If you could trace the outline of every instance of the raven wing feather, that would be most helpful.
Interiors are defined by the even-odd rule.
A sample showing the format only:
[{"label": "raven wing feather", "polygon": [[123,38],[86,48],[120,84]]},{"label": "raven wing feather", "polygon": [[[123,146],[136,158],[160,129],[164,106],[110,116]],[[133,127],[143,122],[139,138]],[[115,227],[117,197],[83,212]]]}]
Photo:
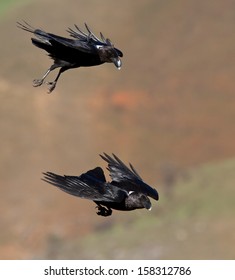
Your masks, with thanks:
[{"label": "raven wing feather", "polygon": [[156,190],[145,183],[137,172],[131,164],[129,169],[117,156],[113,154],[113,158],[105,153],[103,154],[105,155],[100,155],[102,159],[106,161],[108,164],[108,168],[107,168],[110,173],[110,177],[112,178],[112,184],[116,185],[122,189],[128,191],[134,191],[142,193],[147,195],[151,197],[156,200],[160,199],[159,198],[158,192]]},{"label": "raven wing feather", "polygon": [[113,154],[113,158],[105,153],[103,154],[105,155],[100,155],[102,159],[106,161],[108,163],[108,167],[107,169],[110,173],[110,177],[111,177],[113,181],[119,182],[125,180],[138,180],[143,181],[139,174],[137,172],[131,164],[129,169],[117,156]]},{"label": "raven wing feather", "polygon": [[36,29],[31,26],[26,22],[24,20],[24,23],[17,22],[19,28],[20,28],[28,32],[32,33],[37,37],[40,42],[48,45],[52,45],[53,41],[63,45],[67,47],[75,48],[76,49],[86,53],[96,54],[97,50],[97,48],[95,48],[94,44],[91,43],[92,41],[89,43],[88,37],[85,37],[85,35],[79,39],[77,36],[77,40],[67,38],[50,33],[48,33],[40,29]]},{"label": "raven wing feather", "polygon": [[87,199],[99,202],[119,202],[123,200],[127,196],[126,192],[122,191],[118,187],[107,184],[101,181],[97,184],[97,178],[93,180],[91,176],[89,181],[87,177],[84,183],[82,176],[83,174],[80,176],[65,176],[67,175],[62,176],[51,172],[46,172],[42,174],[45,176],[41,179],[46,182],[55,186],[61,190],[71,195],[80,197],[81,198]]}]

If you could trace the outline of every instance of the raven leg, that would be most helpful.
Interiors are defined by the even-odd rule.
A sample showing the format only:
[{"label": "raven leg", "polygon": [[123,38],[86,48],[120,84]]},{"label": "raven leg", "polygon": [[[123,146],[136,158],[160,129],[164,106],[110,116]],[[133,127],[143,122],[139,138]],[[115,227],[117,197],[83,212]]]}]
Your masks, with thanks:
[{"label": "raven leg", "polygon": [[112,213],[112,212],[111,208],[108,208],[104,207],[97,203],[98,206],[95,207],[98,209],[97,215],[104,216],[106,217],[111,215]]},{"label": "raven leg", "polygon": [[45,73],[41,79],[34,79],[33,82],[33,86],[36,87],[41,86],[43,83],[45,79],[49,74],[49,73],[58,67],[56,64],[53,64]]},{"label": "raven leg", "polygon": [[59,72],[54,81],[52,82],[47,82],[47,85],[49,85],[48,89],[48,93],[51,93],[55,88],[58,80],[61,74],[65,71],[69,69],[68,67],[63,67],[61,68],[60,68]]}]

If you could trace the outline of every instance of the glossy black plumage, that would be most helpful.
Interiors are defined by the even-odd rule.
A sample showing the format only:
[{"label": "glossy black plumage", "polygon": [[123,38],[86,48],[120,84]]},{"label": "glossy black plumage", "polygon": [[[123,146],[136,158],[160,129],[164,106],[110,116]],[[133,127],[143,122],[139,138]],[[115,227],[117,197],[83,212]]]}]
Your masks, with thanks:
[{"label": "glossy black plumage", "polygon": [[110,173],[110,177],[112,178],[112,184],[126,190],[127,191],[131,191],[134,189],[139,192],[151,197],[152,198],[156,200],[160,199],[159,198],[158,193],[156,190],[144,183],[142,179],[132,165],[131,163],[129,169],[118,157],[113,154],[113,158],[105,153],[103,154],[105,155],[100,155],[102,159],[106,161],[108,164],[108,168],[107,168]]},{"label": "glossy black plumage", "polygon": [[151,204],[149,196],[158,201],[158,195],[157,191],[146,184],[143,181],[130,163],[130,170],[118,157],[113,154],[113,158],[105,153],[101,156],[108,164],[108,169],[113,182],[107,182],[103,171],[99,166],[79,176],[63,176],[50,172],[43,173],[44,177],[42,180],[57,187],[68,194],[91,200],[93,200],[97,205],[98,210],[97,214],[103,216],[108,216],[112,214],[112,209],[126,211],[144,208],[151,210]]},{"label": "glossy black plumage", "polygon": [[75,25],[75,30],[69,28],[67,31],[73,39],[62,37],[39,29],[35,29],[25,22],[20,24],[18,21],[18,27],[24,30],[34,34],[37,38],[31,38],[33,44],[38,47],[47,51],[50,57],[54,60],[54,64],[48,69],[41,79],[35,79],[33,82],[33,86],[37,87],[43,84],[45,79],[52,70],[60,67],[59,73],[53,82],[46,82],[49,86],[48,91],[49,93],[53,91],[60,76],[66,70],[73,68],[94,66],[102,64],[106,62],[109,63],[114,63],[117,68],[120,69],[122,64],[120,59],[123,55],[121,51],[114,47],[114,46],[110,40],[105,38],[102,33],[100,33],[101,39],[100,39],[94,35],[86,24],[85,25],[87,32],[86,33],[79,29],[77,25]]}]

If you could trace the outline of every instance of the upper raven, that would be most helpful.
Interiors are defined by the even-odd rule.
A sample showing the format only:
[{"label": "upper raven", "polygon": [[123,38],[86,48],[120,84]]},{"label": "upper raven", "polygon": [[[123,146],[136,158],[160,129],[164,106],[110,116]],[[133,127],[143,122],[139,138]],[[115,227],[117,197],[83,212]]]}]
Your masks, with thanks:
[{"label": "upper raven", "polygon": [[149,197],[158,200],[159,196],[157,191],[145,183],[143,181],[131,164],[129,169],[115,154],[111,157],[105,153],[100,157],[108,163],[108,168],[112,182],[107,182],[103,171],[99,166],[79,176],[69,176],[65,175],[63,176],[50,172],[43,173],[44,177],[42,180],[55,186],[69,194],[94,201],[97,205],[98,210],[97,214],[103,216],[108,216],[112,214],[112,209],[126,211],[144,208],[151,210],[151,203]]},{"label": "upper raven", "polygon": [[81,67],[93,66],[102,64],[106,62],[113,63],[120,70],[122,63],[120,59],[123,55],[121,51],[114,47],[110,39],[106,39],[100,31],[101,40],[95,36],[86,24],[85,24],[88,34],[79,29],[77,25],[75,25],[75,30],[70,28],[67,30],[71,37],[76,39],[71,39],[52,34],[39,29],[35,29],[25,22],[23,24],[18,22],[18,27],[26,31],[33,33],[37,38],[32,38],[32,43],[36,46],[47,51],[50,57],[54,60],[54,64],[47,70],[41,79],[36,79],[32,82],[34,87],[41,86],[45,79],[51,71],[59,67],[61,67],[58,74],[53,82],[46,82],[49,86],[48,93],[51,93],[55,88],[57,82],[61,74],[68,69]]}]

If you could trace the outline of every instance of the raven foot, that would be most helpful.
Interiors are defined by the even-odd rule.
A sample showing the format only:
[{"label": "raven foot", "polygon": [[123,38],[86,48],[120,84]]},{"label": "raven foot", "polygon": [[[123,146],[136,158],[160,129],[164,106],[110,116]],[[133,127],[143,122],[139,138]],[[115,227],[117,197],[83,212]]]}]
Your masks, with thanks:
[{"label": "raven foot", "polygon": [[111,215],[112,214],[112,210],[109,208],[104,207],[100,205],[96,206],[96,207],[98,210],[97,215],[98,215],[106,217]]},{"label": "raven foot", "polygon": [[43,84],[44,80],[42,79],[34,79],[33,82],[33,86],[36,87],[41,86]]},{"label": "raven foot", "polygon": [[45,83],[49,86],[48,89],[48,93],[50,93],[54,90],[56,86],[56,82],[55,81],[53,82],[49,82]]}]

